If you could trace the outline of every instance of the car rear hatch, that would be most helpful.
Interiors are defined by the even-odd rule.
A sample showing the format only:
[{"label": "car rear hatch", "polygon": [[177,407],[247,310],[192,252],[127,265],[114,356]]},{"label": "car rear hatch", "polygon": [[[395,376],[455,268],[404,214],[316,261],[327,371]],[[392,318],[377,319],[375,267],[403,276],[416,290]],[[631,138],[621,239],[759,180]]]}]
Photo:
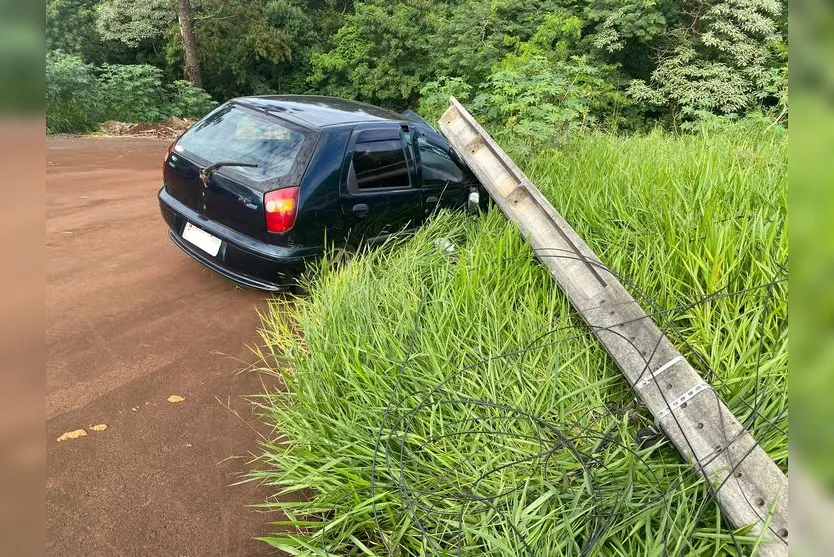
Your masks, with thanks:
[{"label": "car rear hatch", "polygon": [[[164,180],[167,191],[175,198],[208,219],[220,223],[246,235],[264,241],[269,241],[264,210],[264,194],[269,191],[299,185],[316,145],[318,132],[278,117],[231,101],[218,108],[192,127],[175,143],[164,167]],[[201,178],[201,171],[219,163],[223,164]],[[258,165],[254,167],[235,166],[236,164]]]}]

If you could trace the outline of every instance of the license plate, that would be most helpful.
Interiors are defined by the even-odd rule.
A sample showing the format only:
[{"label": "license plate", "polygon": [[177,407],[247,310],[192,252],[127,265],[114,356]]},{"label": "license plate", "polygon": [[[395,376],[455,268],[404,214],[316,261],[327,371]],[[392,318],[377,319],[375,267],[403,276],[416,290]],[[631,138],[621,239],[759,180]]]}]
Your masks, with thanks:
[{"label": "license plate", "polygon": [[195,226],[189,222],[185,226],[183,232],[182,237],[189,242],[212,256],[217,256],[222,242],[222,240]]}]

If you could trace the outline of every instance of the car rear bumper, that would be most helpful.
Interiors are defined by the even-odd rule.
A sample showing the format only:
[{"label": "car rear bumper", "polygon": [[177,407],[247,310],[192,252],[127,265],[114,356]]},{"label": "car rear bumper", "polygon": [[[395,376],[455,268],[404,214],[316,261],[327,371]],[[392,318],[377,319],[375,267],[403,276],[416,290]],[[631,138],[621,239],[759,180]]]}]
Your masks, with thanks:
[{"label": "car rear bumper", "polygon": [[[169,228],[169,236],[174,243],[188,255],[210,269],[243,286],[269,291],[284,291],[296,284],[296,279],[304,270],[306,262],[320,255],[321,248],[284,248],[265,243],[244,235],[221,224],[207,219],[172,197],[163,186],[158,195],[161,213]],[[208,254],[184,239],[182,234],[187,221],[220,239],[222,243],[216,257]]]}]

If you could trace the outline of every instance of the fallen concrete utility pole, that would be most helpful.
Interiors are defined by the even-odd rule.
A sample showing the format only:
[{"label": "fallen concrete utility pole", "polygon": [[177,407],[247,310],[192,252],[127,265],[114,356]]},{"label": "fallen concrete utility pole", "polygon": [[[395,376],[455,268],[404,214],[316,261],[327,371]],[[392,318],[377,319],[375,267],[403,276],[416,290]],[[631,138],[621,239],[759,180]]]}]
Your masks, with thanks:
[{"label": "fallen concrete utility pole", "polygon": [[515,223],[588,326],[603,345],[663,430],[686,460],[709,482],[724,515],[735,528],[751,527],[745,534],[762,537],[757,554],[768,557],[788,555],[788,481],[785,475],[732,413],[721,399],[672,344],[661,330],[565,220],[459,102],[452,97],[450,107],[441,117],[440,128],[456,151],[466,162],[507,217]]}]

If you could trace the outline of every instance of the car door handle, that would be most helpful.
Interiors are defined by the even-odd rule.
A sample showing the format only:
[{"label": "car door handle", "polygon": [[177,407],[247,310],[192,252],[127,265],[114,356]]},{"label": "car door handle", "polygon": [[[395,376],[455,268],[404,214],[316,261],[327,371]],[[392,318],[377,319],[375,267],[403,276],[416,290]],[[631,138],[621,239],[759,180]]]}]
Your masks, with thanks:
[{"label": "car door handle", "polygon": [[363,218],[368,215],[369,211],[369,205],[362,203],[353,206],[352,210],[355,216],[360,217],[358,218]]},{"label": "car door handle", "polygon": [[438,203],[439,199],[438,197],[434,196],[429,196],[431,197],[427,197],[426,200],[425,200],[427,204],[434,204]]}]

